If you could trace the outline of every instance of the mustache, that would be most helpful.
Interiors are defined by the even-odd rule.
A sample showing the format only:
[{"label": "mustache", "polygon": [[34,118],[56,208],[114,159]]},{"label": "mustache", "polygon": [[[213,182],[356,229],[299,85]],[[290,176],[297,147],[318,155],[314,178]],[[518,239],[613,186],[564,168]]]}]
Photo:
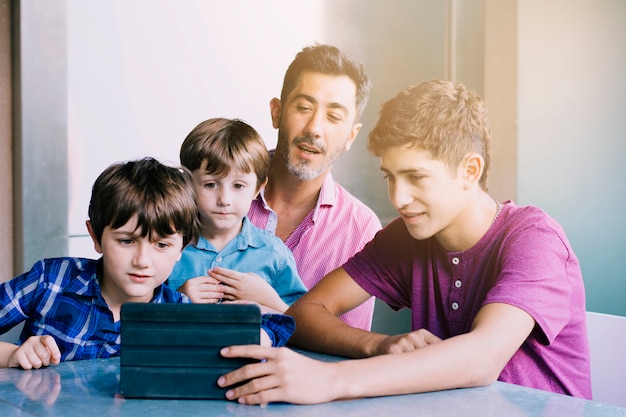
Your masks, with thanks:
[{"label": "mustache", "polygon": [[327,149],[324,143],[320,140],[316,140],[313,138],[309,136],[303,136],[294,139],[293,144],[294,145],[296,146],[301,144],[305,144],[318,149],[323,153],[327,153]]}]

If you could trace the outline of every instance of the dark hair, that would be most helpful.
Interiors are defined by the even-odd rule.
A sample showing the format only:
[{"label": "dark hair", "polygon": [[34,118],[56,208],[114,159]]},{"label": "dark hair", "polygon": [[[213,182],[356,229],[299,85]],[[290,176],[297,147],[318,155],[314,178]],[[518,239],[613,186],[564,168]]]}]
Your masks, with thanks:
[{"label": "dark hair", "polygon": [[483,100],[478,94],[461,84],[443,80],[430,80],[410,87],[400,92],[382,105],[378,122],[369,135],[367,147],[375,156],[380,156],[383,150],[396,146],[413,146],[430,153],[434,159],[442,161],[453,171],[467,155],[474,152],[480,154],[484,161],[484,169],[479,182],[482,189],[488,190],[488,174],[490,166],[490,131],[488,125],[487,109]]},{"label": "dark hair", "polygon": [[104,228],[108,226],[114,229],[120,228],[128,222],[131,217],[137,216],[137,229],[141,228],[142,237],[148,236],[152,239],[177,233],[183,233],[183,247],[198,236],[200,230],[191,175],[185,170],[165,165],[153,158],[148,157],[142,159],[112,164],[102,172],[93,185],[91,199],[88,210],[90,222],[97,241],[101,242]]},{"label": "dark hair", "polygon": [[299,52],[288,68],[285,74],[281,94],[281,101],[285,102],[289,94],[295,87],[299,80],[301,74],[307,72],[321,73],[322,74],[340,76],[344,75],[349,77],[354,83],[356,87],[356,114],[355,121],[359,120],[363,112],[368,101],[371,83],[364,71],[362,63],[358,61],[348,54],[333,46],[320,44],[306,47]]},{"label": "dark hair", "polygon": [[194,171],[202,167],[206,173],[213,175],[228,175],[233,168],[245,173],[255,172],[257,179],[257,190],[264,183],[267,177],[269,168],[269,153],[263,140],[256,130],[240,119],[212,118],[197,125],[188,135],[181,146],[180,153],[181,164],[189,170]]}]

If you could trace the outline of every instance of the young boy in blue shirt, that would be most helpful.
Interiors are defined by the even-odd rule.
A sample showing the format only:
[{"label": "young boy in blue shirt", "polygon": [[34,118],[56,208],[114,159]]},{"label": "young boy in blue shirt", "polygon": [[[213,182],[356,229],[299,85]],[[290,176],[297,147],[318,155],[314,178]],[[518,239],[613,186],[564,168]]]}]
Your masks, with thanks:
[{"label": "young boy in blue shirt", "polygon": [[[96,250],[102,257],[97,260],[67,257],[40,260],[28,272],[0,285],[0,333],[4,333],[20,322],[25,321],[18,345],[0,341],[0,367],[18,367],[29,369],[57,364],[61,361],[111,357],[120,354],[120,311],[122,304],[129,302],[159,303],[176,302],[190,302],[187,297],[163,285],[185,246],[197,236],[199,230],[195,197],[190,174],[184,170],[164,165],[149,157],[139,160],[113,164],[104,171],[94,183],[89,209],[89,219],[86,224]],[[285,316],[264,317],[262,339],[268,344],[268,336],[276,345],[285,343],[292,331],[289,318]]]},{"label": "young boy in blue shirt", "polygon": [[265,311],[284,312],[290,304],[307,291],[298,274],[296,264],[292,253],[278,237],[253,225],[247,216],[251,204],[267,181],[269,165],[269,153],[262,139],[255,129],[243,121],[235,119],[215,118],[202,122],[192,130],[181,145],[180,156],[181,164],[192,172],[202,234],[184,249],[181,260],[175,265],[168,282],[171,287],[187,295],[194,303],[243,302],[255,302]]}]

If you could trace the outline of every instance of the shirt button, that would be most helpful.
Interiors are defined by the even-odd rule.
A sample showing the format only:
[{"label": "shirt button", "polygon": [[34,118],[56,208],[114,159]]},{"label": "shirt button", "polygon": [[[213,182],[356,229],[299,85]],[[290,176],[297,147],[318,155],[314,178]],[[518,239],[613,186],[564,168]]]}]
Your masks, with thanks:
[{"label": "shirt button", "polygon": [[454,265],[458,265],[460,261],[458,257],[454,257],[453,259],[452,257],[452,262]]},{"label": "shirt button", "polygon": [[453,302],[451,306],[454,311],[455,309],[455,311],[459,309],[459,304],[457,302]]},{"label": "shirt button", "polygon": [[216,262],[220,263],[221,261],[222,263],[222,257],[217,257],[216,260]]},{"label": "shirt button", "polygon": [[460,288],[462,285],[462,284],[461,280],[456,280],[454,283],[454,284],[456,288]]}]

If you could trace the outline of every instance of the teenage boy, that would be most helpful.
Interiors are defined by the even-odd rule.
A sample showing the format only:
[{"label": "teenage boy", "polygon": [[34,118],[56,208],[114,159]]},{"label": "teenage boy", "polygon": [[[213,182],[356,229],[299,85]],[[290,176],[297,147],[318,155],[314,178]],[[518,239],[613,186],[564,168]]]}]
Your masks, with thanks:
[{"label": "teenage boy", "polygon": [[[269,102],[273,126],[278,130],[277,148],[272,156],[267,184],[252,205],[249,214],[252,223],[277,235],[293,252],[300,277],[309,290],[326,274],[340,266],[365,245],[382,226],[374,212],[334,181],[330,172],[333,164],[342,152],[350,149],[362,125],[359,121],[369,96],[370,82],[363,70],[362,64],[347,54],[330,45],[316,45],[302,49],[296,56],[285,73],[280,99],[274,98]],[[371,298],[340,316],[350,326],[368,330],[371,328],[375,300]]]},{"label": "teenage boy", "polygon": [[[358,255],[330,274],[286,311],[296,319],[297,330],[290,342],[308,349],[359,359],[323,364],[286,349],[266,349],[249,346],[235,346],[224,349],[223,356],[263,358],[265,363],[244,367],[219,379],[218,383],[225,387],[252,378],[253,382],[227,391],[227,397],[248,404],[281,401],[313,403],[342,399],[388,395],[487,385],[498,380],[583,398],[591,399],[589,352],[585,320],[585,295],[580,265],[560,225],[537,207],[496,202],[487,192],[487,177],[490,161],[490,136],[484,103],[475,93],[454,82],[432,80],[407,89],[383,105],[379,121],[369,137],[368,149],[380,158],[380,167],[388,182],[389,199],[401,216],[383,229]],[[411,308],[413,332],[395,336],[367,332],[347,326],[335,317],[373,295],[395,308]]]},{"label": "teenage boy", "polygon": [[168,280],[170,286],[185,294],[195,303],[212,303],[238,301],[256,302],[265,311],[284,312],[290,304],[306,292],[306,288],[299,277],[293,254],[277,236],[253,225],[247,217],[250,206],[267,180],[269,155],[265,144],[256,130],[246,123],[237,119],[211,118],[197,125],[188,135],[181,146],[180,153],[181,164],[192,173],[201,227],[200,236],[183,250],[182,258],[175,266]]},{"label": "teenage boy", "polygon": [[[198,235],[198,220],[193,187],[189,173],[183,170],[166,166],[151,158],[114,164],[107,168],[93,184],[87,227],[97,252],[103,255],[97,260],[74,258],[52,258],[38,261],[31,270],[0,285],[0,334],[25,320],[18,344],[0,342],[0,367],[18,367],[29,369],[57,364],[61,361],[111,357],[120,354],[120,311],[122,304],[129,302],[159,303],[174,302],[190,302],[187,297],[172,290],[164,284],[185,245]],[[268,339],[284,343],[291,333],[289,320],[279,315],[263,328],[262,339],[268,344]]]}]

